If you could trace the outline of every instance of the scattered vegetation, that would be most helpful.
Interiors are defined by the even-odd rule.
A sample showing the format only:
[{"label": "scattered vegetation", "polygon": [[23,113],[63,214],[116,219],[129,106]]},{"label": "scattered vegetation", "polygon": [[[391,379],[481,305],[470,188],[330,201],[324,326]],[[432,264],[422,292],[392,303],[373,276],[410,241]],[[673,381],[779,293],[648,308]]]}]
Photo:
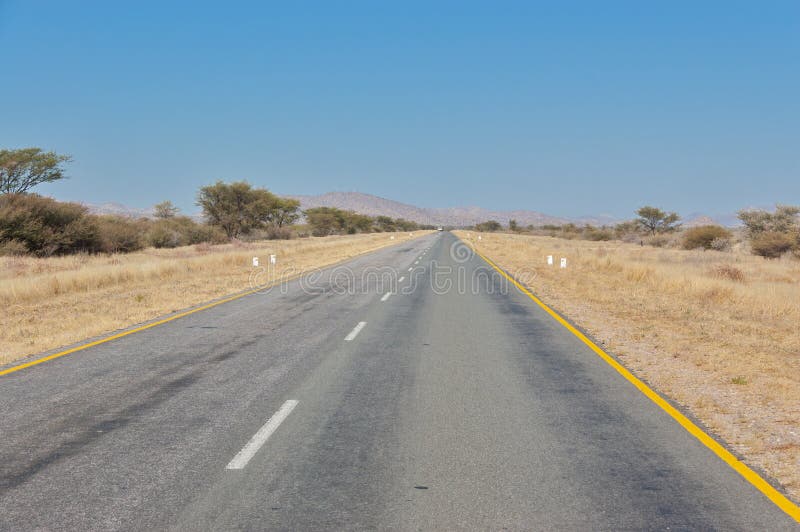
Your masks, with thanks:
[{"label": "scattered vegetation", "polygon": [[85,206],[74,203],[61,202],[34,194],[0,194],[0,255],[14,255],[29,254],[41,257],[80,253],[124,253],[136,251],[148,246],[157,247],[176,247],[204,242],[219,243],[226,240],[225,235],[218,229],[183,216],[151,219],[89,214]]},{"label": "scattered vegetation", "polygon": [[723,227],[715,225],[706,225],[690,228],[685,231],[683,237],[683,247],[686,249],[724,249],[732,236],[731,232]]},{"label": "scattered vegetation", "polygon": [[430,226],[422,226],[414,222],[402,219],[393,219],[387,216],[372,217],[354,212],[331,207],[317,207],[303,211],[313,236],[325,236],[337,234],[348,234],[401,231],[412,231],[425,228],[430,229]]},{"label": "scattered vegetation", "polygon": [[796,255],[800,255],[800,207],[783,205],[778,205],[773,212],[752,209],[740,211],[738,216],[745,226],[750,242],[753,253],[768,258],[777,258],[792,251]]},{"label": "scattered vegetation", "polygon": [[494,220],[490,220],[485,222],[479,223],[474,226],[475,231],[489,232],[493,232],[498,231],[502,229],[502,225],[498,222]]}]

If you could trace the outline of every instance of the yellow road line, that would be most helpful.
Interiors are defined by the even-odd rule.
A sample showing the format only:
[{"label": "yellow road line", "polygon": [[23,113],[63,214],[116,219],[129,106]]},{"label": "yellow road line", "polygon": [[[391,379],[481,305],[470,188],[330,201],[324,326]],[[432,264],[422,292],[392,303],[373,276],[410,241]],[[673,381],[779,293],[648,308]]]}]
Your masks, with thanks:
[{"label": "yellow road line", "polygon": [[260,288],[238,294],[182,312],[169,317],[109,336],[40,358],[2,370],[0,370],[0,376],[8,374],[33,366],[82,350],[133,334],[204,310],[256,293],[269,287],[268,285]]},{"label": "yellow road line", "polygon": [[[210,308],[254,294],[275,285],[275,283],[263,286],[197,307],[154,322],[109,336],[40,358],[5,369],[0,371],[0,376],[5,375],[52,360],[95,346],[139,332]],[[326,265],[322,268],[330,268],[359,256],[397,245],[408,241],[400,241],[395,244],[387,246],[378,246],[364,251],[337,263]],[[281,282],[291,281],[309,272],[303,272],[281,279]],[[428,233],[426,233],[410,239],[418,238]]]},{"label": "yellow road line", "polygon": [[800,523],[800,508],[772,486],[759,475],[742,462],[710,436],[613,358],[605,352],[592,341],[503,270],[495,263],[472,246],[476,254],[513,284],[558,322],[590,348],[601,358],[646,396],[674,419],[685,429],[761,492],[772,502],[796,521]]}]

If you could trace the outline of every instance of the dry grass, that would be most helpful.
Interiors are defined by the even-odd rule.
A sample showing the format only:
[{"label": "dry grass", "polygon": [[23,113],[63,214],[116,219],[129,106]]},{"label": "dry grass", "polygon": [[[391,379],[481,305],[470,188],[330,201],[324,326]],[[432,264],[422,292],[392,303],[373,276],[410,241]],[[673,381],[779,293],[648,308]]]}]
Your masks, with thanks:
[{"label": "dry grass", "polygon": [[[734,447],[750,464],[764,470],[780,482],[795,500],[800,499],[800,310],[800,261],[788,259],[770,260],[743,254],[659,249],[618,242],[568,241],[554,238],[501,234],[483,234],[480,242],[460,231],[459,235],[510,272],[531,279],[531,288],[552,306],[582,326],[629,367],[663,393],[676,400]],[[568,258],[568,269],[546,266],[546,255]]]},{"label": "dry grass", "polygon": [[[269,241],[247,244],[241,243],[212,246],[205,244],[168,250],[149,249],[136,253],[121,255],[68,256],[42,259],[27,257],[0,257],[0,349],[0,364],[122,328],[251,287],[252,257],[258,256],[263,267],[272,252],[278,256],[275,277],[328,265],[382,247],[411,239],[408,233],[395,233],[392,240],[389,234],[339,236],[283,241]],[[258,285],[268,279],[258,276]],[[415,237],[425,233],[417,231]]]}]

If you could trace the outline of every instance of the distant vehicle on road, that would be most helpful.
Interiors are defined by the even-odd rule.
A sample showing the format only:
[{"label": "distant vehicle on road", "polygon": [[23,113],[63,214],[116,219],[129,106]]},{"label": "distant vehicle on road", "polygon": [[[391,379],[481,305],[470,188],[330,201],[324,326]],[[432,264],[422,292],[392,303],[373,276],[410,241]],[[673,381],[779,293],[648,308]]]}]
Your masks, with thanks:
[{"label": "distant vehicle on road", "polygon": [[442,226],[438,226],[440,227],[437,227],[437,231],[443,231],[443,227]]}]

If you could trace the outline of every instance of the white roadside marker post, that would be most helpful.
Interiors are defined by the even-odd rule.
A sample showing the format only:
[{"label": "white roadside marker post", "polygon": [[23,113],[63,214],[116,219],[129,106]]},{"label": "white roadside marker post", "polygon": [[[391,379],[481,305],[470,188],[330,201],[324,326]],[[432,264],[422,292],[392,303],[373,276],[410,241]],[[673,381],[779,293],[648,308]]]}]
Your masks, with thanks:
[{"label": "white roadside marker post", "polygon": [[560,264],[560,268],[564,269],[567,268],[567,259],[565,258],[561,258]]},{"label": "white roadside marker post", "polygon": [[252,259],[252,263],[253,267],[258,267],[259,265],[259,261],[258,257],[253,257]]},{"label": "white roadside marker post", "polygon": [[554,264],[553,256],[552,255],[548,255],[547,258],[547,263],[550,267],[551,266]]},{"label": "white roadside marker post", "polygon": [[271,254],[270,257],[270,263],[271,265],[275,265],[277,261],[277,258],[275,254]]}]

